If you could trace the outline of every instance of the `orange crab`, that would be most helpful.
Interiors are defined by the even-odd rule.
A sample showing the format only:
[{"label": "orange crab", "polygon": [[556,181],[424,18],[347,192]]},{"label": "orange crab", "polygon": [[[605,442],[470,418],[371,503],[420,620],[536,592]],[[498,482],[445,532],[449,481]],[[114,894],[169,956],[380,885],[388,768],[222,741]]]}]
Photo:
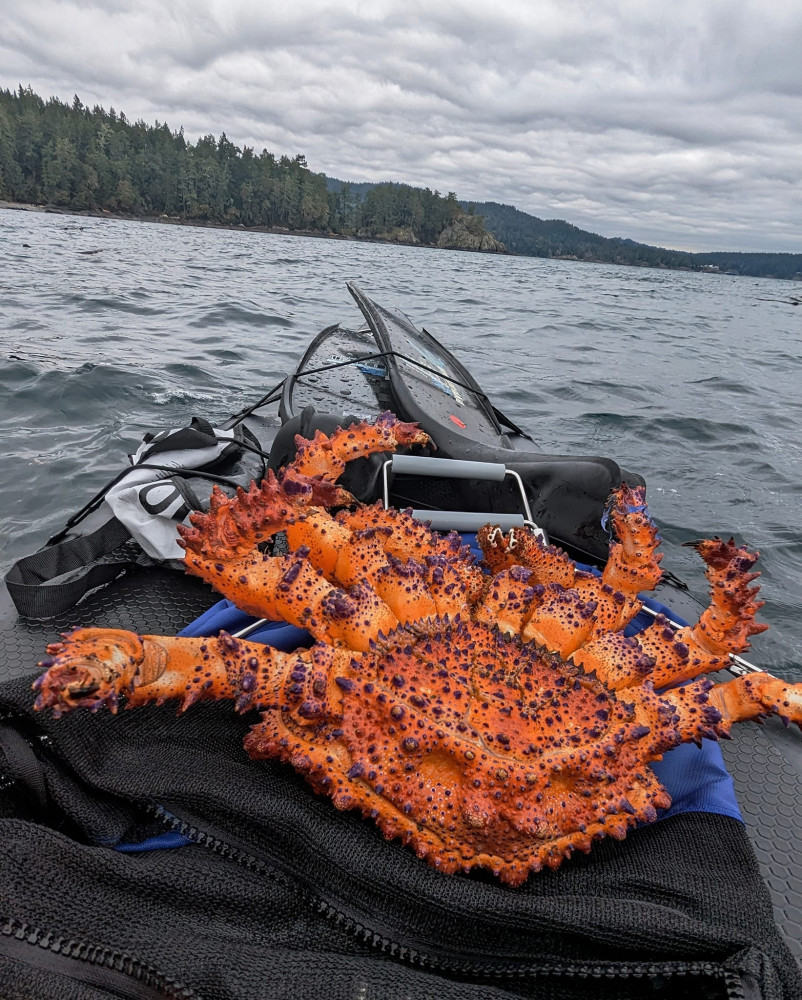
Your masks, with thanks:
[{"label": "orange crab", "polygon": [[[671,800],[648,764],[682,742],[725,736],[733,722],[773,712],[802,723],[802,689],[759,673],[716,685],[702,675],[725,665],[728,654],[746,649],[749,636],[767,627],[755,622],[754,554],[720,539],[696,543],[712,586],[712,602],[696,625],[675,632],[663,618],[636,638],[624,637],[623,629],[640,608],[637,592],[654,587],[660,577],[657,531],[645,508],[644,490],[622,486],[611,499],[615,540],[601,577],[579,570],[565,554],[522,529],[506,535],[488,525],[478,536],[485,558],[478,564],[456,534],[439,536],[403,512],[358,504],[335,483],[348,460],[428,440],[422,431],[387,414],[368,424],[297,440],[298,454],[286,471],[230,498],[217,491],[208,512],[191,515],[192,527],[181,529],[187,570],[204,578],[246,612],[306,627],[318,642],[309,649],[286,653],[222,633],[216,638],[170,638],[103,629],[79,629],[49,646],[35,706],[61,714],[83,705],[94,710],[178,699],[181,712],[200,699],[233,699],[239,712],[257,708],[263,716],[245,739],[249,755],[286,760],[340,809],[356,808],[444,873],[487,867],[510,886],[609,835],[621,839],[636,823],[652,820]],[[278,556],[262,550],[282,530],[291,552]]]}]

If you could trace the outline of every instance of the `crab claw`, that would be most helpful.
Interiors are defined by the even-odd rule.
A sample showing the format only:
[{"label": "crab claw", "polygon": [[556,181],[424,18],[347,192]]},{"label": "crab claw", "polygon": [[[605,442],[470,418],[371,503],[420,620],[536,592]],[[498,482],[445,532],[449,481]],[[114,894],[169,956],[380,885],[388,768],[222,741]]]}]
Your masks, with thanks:
[{"label": "crab claw", "polygon": [[432,444],[429,437],[416,423],[401,422],[392,412],[385,411],[372,423],[359,423],[346,428],[337,428],[329,437],[318,430],[310,441],[300,436],[296,437],[297,455],[291,467],[298,475],[319,477],[334,482],[342,473],[349,461],[379,452],[394,452],[401,446]]},{"label": "crab claw", "polygon": [[88,707],[94,711],[105,705],[116,713],[118,696],[108,685],[104,685],[97,666],[86,663],[75,663],[54,667],[34,681],[32,689],[39,692],[34,704],[37,710],[52,708],[55,719],[59,717],[77,707]]},{"label": "crab claw", "polygon": [[[123,630],[101,629],[78,629],[62,637],[65,641],[48,645],[48,652],[52,658],[40,662],[39,666],[46,671],[33,682],[32,689],[38,692],[35,704],[37,710],[50,708],[56,718],[79,707],[87,707],[93,712],[105,706],[115,714],[118,708],[120,695],[129,693],[136,678],[140,677],[146,661],[153,658],[154,649],[147,647],[140,636]],[[148,673],[152,672],[153,664],[149,663]]]}]

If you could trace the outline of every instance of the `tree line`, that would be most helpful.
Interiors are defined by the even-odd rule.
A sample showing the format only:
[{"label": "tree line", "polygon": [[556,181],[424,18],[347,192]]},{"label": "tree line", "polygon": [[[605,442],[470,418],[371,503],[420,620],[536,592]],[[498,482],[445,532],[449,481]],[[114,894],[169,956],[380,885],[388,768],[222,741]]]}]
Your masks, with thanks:
[{"label": "tree line", "polygon": [[139,216],[165,216],[186,221],[273,228],[435,245],[451,224],[460,219],[475,238],[487,231],[516,254],[782,278],[802,278],[802,254],[734,253],[685,253],[642,244],[628,239],[603,237],[559,220],[543,220],[508,205],[459,203],[457,196],[392,182],[379,184],[343,182],[309,170],[303,154],[290,157],[233,145],[223,133],[218,140],[210,133],[193,144],[164,123],[129,122],[124,113],[84,106],[76,95],[71,105],[54,98],[44,99],[21,85],[16,91],[0,90],[0,199],[84,211],[106,211]]},{"label": "tree line", "polygon": [[373,185],[364,192],[344,182],[329,186],[324,174],[311,172],[303,155],[278,157],[269,151],[236,146],[225,136],[206,135],[193,144],[165,123],[129,122],[124,113],[84,105],[76,95],[71,105],[54,98],[44,99],[22,85],[16,91],[0,90],[0,198],[13,201],[82,211],[105,211],[144,216],[166,216],[183,220],[392,239],[411,243],[434,244],[447,225],[465,214],[453,192],[443,196],[439,192],[397,184]]},{"label": "tree line", "polygon": [[780,253],[749,253],[727,252],[694,253],[669,250],[622,238],[607,238],[581,229],[561,220],[543,220],[508,205],[489,202],[471,205],[472,209],[483,216],[488,231],[505,244],[510,252],[524,255],[567,258],[595,262],[719,272],[773,278],[802,279],[802,254]]}]

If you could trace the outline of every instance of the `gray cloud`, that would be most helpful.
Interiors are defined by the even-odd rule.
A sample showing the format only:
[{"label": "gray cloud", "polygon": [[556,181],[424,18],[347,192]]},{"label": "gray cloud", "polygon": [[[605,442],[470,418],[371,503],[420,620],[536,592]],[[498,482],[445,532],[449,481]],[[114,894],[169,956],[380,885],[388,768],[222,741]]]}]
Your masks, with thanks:
[{"label": "gray cloud", "polygon": [[668,8],[651,0],[509,0],[503,5],[467,0],[444,4],[391,0],[265,4],[256,0],[138,0],[39,0],[6,0],[0,55],[0,86],[32,85],[38,93],[116,107],[132,120],[165,121],[191,138],[224,131],[234,143],[282,153],[304,152],[311,167],[350,180],[397,180],[455,192],[467,199],[504,201],[543,217],[559,217],[594,231],[689,249],[801,250],[802,78],[798,70],[802,12],[795,0],[675,2]]}]

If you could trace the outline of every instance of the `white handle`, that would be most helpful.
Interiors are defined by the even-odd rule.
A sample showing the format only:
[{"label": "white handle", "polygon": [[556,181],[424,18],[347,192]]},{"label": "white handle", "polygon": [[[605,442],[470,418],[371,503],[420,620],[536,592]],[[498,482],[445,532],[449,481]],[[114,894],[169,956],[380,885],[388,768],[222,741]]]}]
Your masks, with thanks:
[{"label": "white handle", "polygon": [[410,475],[447,478],[488,480],[501,482],[505,478],[507,471],[504,464],[399,454],[393,456],[390,462],[392,472]]},{"label": "white handle", "polygon": [[496,525],[505,531],[515,527],[523,527],[525,523],[524,515],[516,514],[492,513],[480,513],[457,511],[439,511],[423,509],[412,509],[412,516],[417,520],[424,522],[430,522],[433,530],[442,531],[475,532],[485,525],[489,524]]}]

